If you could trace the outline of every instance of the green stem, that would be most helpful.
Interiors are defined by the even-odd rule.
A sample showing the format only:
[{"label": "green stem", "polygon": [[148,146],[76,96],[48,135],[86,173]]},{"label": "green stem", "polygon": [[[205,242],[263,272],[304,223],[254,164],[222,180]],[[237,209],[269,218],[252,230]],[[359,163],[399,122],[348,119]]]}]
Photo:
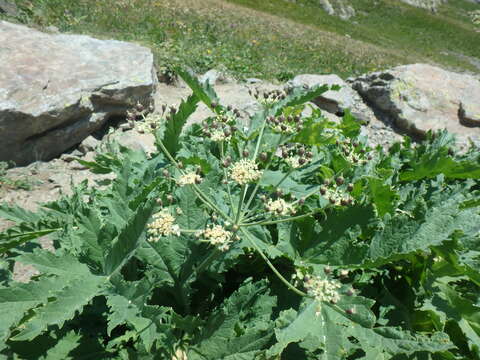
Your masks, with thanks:
[{"label": "green stem", "polygon": [[285,179],[293,173],[294,169],[293,168],[289,170],[283,177],[275,186],[275,188],[277,188],[282,184]]},{"label": "green stem", "polygon": [[241,230],[242,232],[246,237],[252,245],[261,256],[270,268],[279,279],[291,290],[297,294],[303,297],[309,297],[308,294],[307,294],[293,286],[289,281],[285,279],[270,261],[263,252],[258,246],[255,242],[250,236],[250,234],[246,230],[242,228]]},{"label": "green stem", "polygon": [[247,188],[247,184],[246,184],[242,186],[242,189],[240,194],[237,212],[235,218],[235,224],[238,224],[240,220],[243,203]]},{"label": "green stem", "polygon": [[[235,212],[233,202],[234,204],[231,192],[230,186],[227,180],[227,190],[230,204],[230,208],[232,212],[232,216],[236,217]],[[220,144],[221,156],[222,161],[224,158],[224,145],[223,140]],[[227,170],[226,168],[223,168],[224,176],[225,180],[228,177]]]},{"label": "green stem", "polygon": [[[245,214],[242,215],[242,218],[249,213],[249,207],[251,203],[256,195],[258,191],[259,186],[265,172],[268,171],[273,159],[273,154],[272,154],[262,173],[262,175],[259,180],[258,180],[254,189],[245,207]],[[277,148],[279,147],[283,140],[283,133],[280,137],[276,147]]]},{"label": "green stem", "polygon": [[275,224],[292,221],[298,220],[307,217],[314,215],[317,212],[312,212],[294,217],[290,217],[277,220],[269,221],[262,221],[244,224],[240,224],[240,226],[246,227],[258,225],[270,225]]},{"label": "green stem", "polygon": [[[196,184],[192,184],[193,187],[197,196],[208,206],[213,210],[217,211],[223,218],[229,221],[232,221],[232,219],[214,204],[202,191]],[[161,140],[158,140],[158,144],[159,144],[162,150],[169,160],[182,172],[182,171],[179,167],[177,162],[176,161],[165,146]]]},{"label": "green stem", "polygon": [[211,262],[217,258],[222,252],[215,248],[212,252],[195,270],[195,272],[197,275],[203,272],[206,267],[211,264]]}]

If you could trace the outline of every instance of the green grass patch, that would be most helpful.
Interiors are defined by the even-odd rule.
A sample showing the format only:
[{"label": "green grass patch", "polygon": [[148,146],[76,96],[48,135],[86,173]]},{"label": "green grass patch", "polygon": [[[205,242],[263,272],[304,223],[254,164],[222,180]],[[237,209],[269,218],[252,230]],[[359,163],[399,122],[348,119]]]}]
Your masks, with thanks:
[{"label": "green grass patch", "polygon": [[375,7],[367,0],[354,1],[357,16],[347,21],[328,15],[318,6],[308,0],[293,3],[283,0],[173,0],[169,1],[147,0],[127,0],[111,2],[95,0],[16,0],[23,14],[17,19],[25,23],[42,27],[56,25],[62,32],[83,33],[102,38],[111,38],[138,42],[152,48],[160,72],[168,74],[178,65],[189,67],[200,73],[213,68],[223,68],[238,78],[255,77],[284,80],[300,73],[334,73],[346,77],[406,63],[429,62],[463,70],[476,70],[468,61],[454,54],[480,57],[479,37],[467,14],[473,5],[461,0],[442,7],[437,15],[394,1],[380,0]]}]

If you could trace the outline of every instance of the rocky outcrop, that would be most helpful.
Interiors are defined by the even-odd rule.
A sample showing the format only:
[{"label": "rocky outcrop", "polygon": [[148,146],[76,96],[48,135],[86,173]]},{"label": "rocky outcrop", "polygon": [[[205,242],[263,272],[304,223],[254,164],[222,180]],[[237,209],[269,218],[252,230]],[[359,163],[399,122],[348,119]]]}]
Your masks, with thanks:
[{"label": "rocky outcrop", "polygon": [[340,115],[348,109],[358,119],[368,123],[375,117],[372,111],[364,102],[357,92],[348,84],[338,76],[333,74],[327,75],[304,74],[297,76],[286,84],[286,90],[298,87],[311,88],[315,86],[327,85],[329,86],[336,85],[340,85],[340,90],[336,91],[330,90],[324,93],[313,101],[320,108],[332,114],[338,114]]},{"label": "rocky outcrop", "polygon": [[424,8],[432,11],[436,11],[438,6],[444,3],[448,2],[448,0],[400,0],[408,4],[418,7]]},{"label": "rocky outcrop", "polygon": [[320,6],[330,15],[334,15],[339,17],[344,20],[347,20],[356,15],[356,13],[353,7],[349,5],[347,1],[343,0],[319,0]]},{"label": "rocky outcrop", "polygon": [[47,34],[22,26],[2,21],[0,25],[0,61],[2,68],[0,75],[0,161],[14,160],[18,165],[24,165],[37,160],[48,160],[79,143],[93,132],[99,129],[111,118],[117,116],[124,116],[126,110],[137,102],[149,105],[157,82],[153,64],[153,56],[150,50],[135,44],[111,40],[100,40],[80,35],[55,35]]},{"label": "rocky outcrop", "polygon": [[461,140],[470,137],[476,139],[480,138],[480,81],[471,75],[450,72],[434,66],[423,64],[415,64],[396,67],[390,70],[363,75],[353,81],[353,86],[373,108],[388,117],[392,118],[397,126],[408,133],[423,136],[429,130],[445,129],[458,135]]}]

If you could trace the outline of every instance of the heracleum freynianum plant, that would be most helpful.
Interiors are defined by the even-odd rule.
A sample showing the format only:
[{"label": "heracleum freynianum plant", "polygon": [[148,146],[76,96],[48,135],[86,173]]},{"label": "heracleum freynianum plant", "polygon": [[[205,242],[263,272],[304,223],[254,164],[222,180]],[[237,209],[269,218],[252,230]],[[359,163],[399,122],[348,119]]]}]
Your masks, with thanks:
[{"label": "heracleum freynianum plant", "polygon": [[[390,359],[474,359],[478,353],[479,241],[479,158],[475,149],[461,155],[451,155],[451,138],[447,133],[432,134],[426,143],[413,148],[407,140],[386,151],[369,148],[360,133],[360,124],[347,114],[339,124],[328,122],[317,108],[305,115],[305,103],[319,96],[327,87],[255,95],[263,109],[244,123],[236,109],[223,106],[211,87],[178,70],[194,93],[177,108],[162,107],[161,116],[145,115],[139,107],[143,120],[136,125],[138,130],[154,132],[158,151],[150,154],[133,151],[109,142],[93,163],[79,160],[94,172],[115,175],[113,180],[104,179],[96,188],[81,184],[71,196],[46,204],[36,214],[13,206],[1,205],[0,216],[17,223],[0,235],[1,268],[0,307],[0,356],[7,358],[55,359]],[[25,284],[13,282],[11,270],[15,261],[33,265],[40,273]],[[201,101],[215,114],[190,128],[184,126]],[[48,234],[54,242],[54,252],[40,249],[35,239]]]}]

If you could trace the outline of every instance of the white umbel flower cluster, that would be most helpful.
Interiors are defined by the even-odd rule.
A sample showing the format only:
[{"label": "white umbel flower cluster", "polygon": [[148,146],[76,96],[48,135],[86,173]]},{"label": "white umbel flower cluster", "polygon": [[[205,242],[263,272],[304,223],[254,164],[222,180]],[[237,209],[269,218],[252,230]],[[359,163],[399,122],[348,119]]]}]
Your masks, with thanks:
[{"label": "white umbel flower cluster", "polygon": [[220,225],[212,225],[204,230],[197,232],[196,236],[201,237],[204,241],[209,243],[217,247],[220,251],[225,251],[229,250],[230,246],[233,241],[233,233],[227,230]]},{"label": "white umbel flower cluster", "polygon": [[269,199],[265,205],[266,210],[271,213],[275,215],[279,215],[283,216],[295,214],[296,213],[295,209],[292,204],[288,203],[284,200],[280,198],[276,200]]},{"label": "white umbel flower cluster", "polygon": [[231,135],[226,136],[224,131],[221,129],[216,129],[211,132],[210,140],[217,142],[225,141],[229,141],[231,137]]},{"label": "white umbel flower cluster", "polygon": [[194,171],[190,171],[192,172],[188,172],[181,176],[180,177],[177,181],[177,183],[179,186],[183,186],[193,184],[198,184],[200,183],[202,179],[200,175],[199,175]]},{"label": "white umbel flower cluster", "polygon": [[[290,167],[295,168],[293,169],[299,168],[307,164],[310,160],[309,159],[301,158],[300,156],[294,155],[296,156],[291,156],[285,159],[285,161]],[[303,159],[302,161],[299,159]]]},{"label": "white umbel flower cluster", "polygon": [[328,302],[333,303],[337,303],[340,299],[340,295],[337,290],[342,286],[338,281],[326,279],[323,279],[317,276],[309,278],[304,282],[304,286],[307,291],[307,293],[313,297],[318,301]]},{"label": "white umbel flower cluster", "polygon": [[175,224],[175,218],[170,213],[168,209],[163,209],[153,215],[154,221],[147,225],[148,240],[152,242],[157,242],[163,236],[176,235],[180,235],[180,230],[179,226]]},{"label": "white umbel flower cluster", "polygon": [[245,184],[257,181],[262,175],[262,171],[258,170],[258,166],[253,160],[249,159],[243,159],[231,165],[230,171],[230,175],[231,179],[241,185],[245,185]]}]

